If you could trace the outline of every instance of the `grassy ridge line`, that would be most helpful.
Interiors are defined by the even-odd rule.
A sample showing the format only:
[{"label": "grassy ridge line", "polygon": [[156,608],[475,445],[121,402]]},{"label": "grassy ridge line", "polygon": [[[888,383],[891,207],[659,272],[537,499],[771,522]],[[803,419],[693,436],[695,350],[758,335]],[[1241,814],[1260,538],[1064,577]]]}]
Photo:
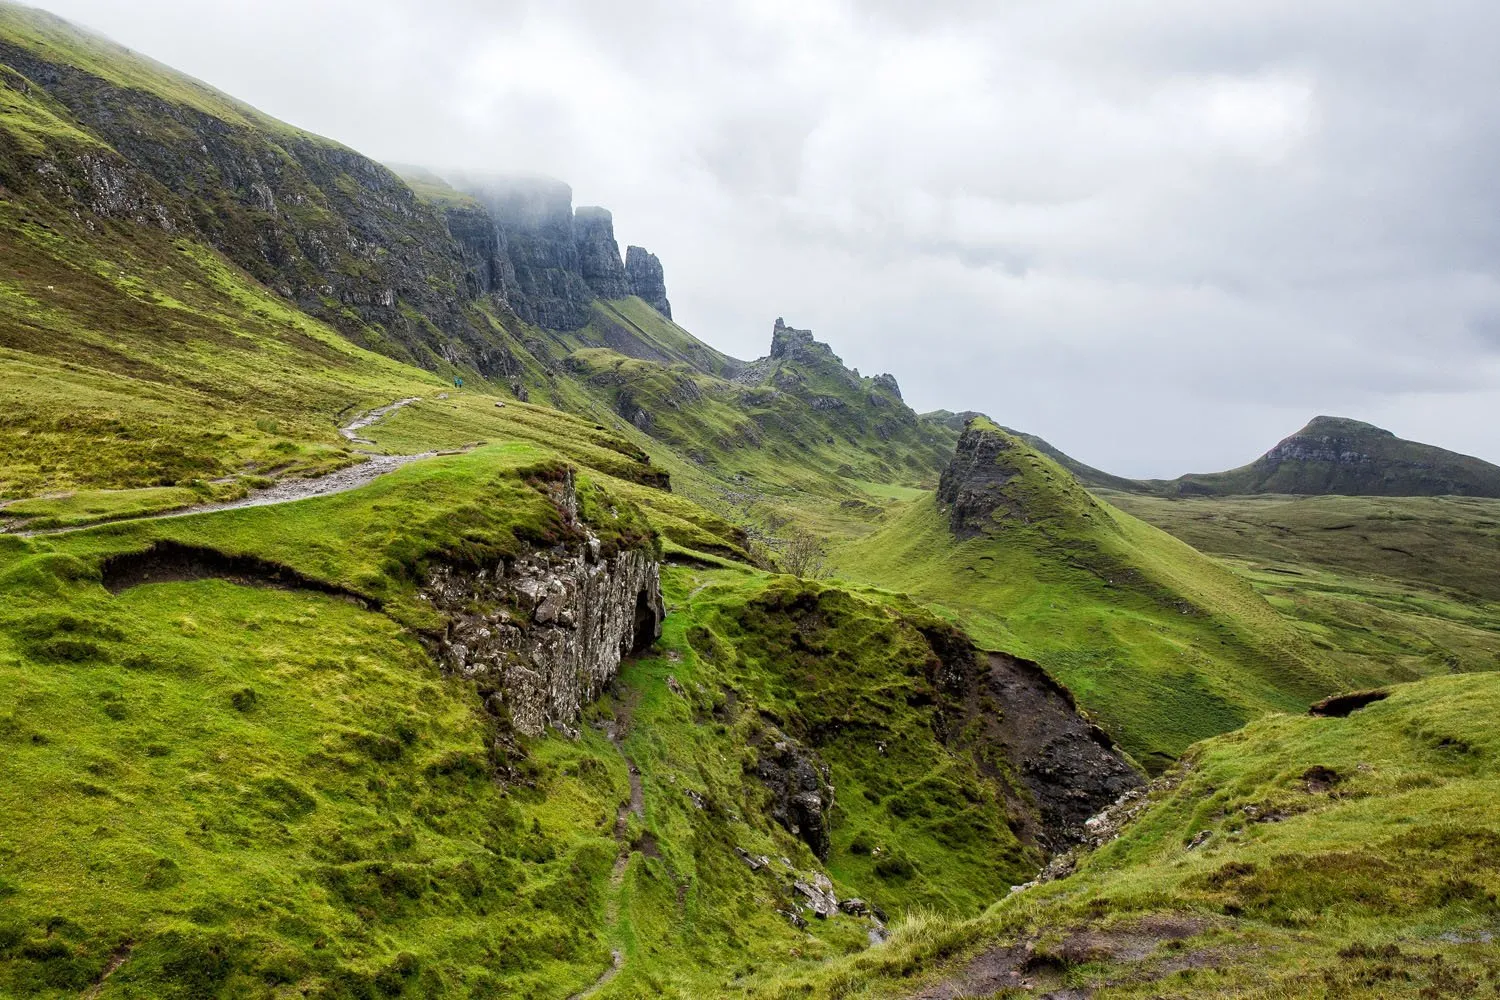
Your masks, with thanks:
[{"label": "grassy ridge line", "polygon": [[959,976],[973,955],[1009,961],[1011,945],[1030,943],[1015,961],[1020,973],[1109,1000],[1227,995],[1248,998],[1332,996],[1366,998],[1492,995],[1500,974],[1491,936],[1500,911],[1500,815],[1496,769],[1500,743],[1488,721],[1500,707],[1500,677],[1478,675],[1425,680],[1396,688],[1390,698],[1343,720],[1271,715],[1193,749],[1184,773],[1152,794],[1147,809],[1115,842],[1085,858],[1076,874],[1008,898],[976,921],[918,920],[897,934],[891,943],[808,976],[769,984],[757,997],[909,997],[914,982]]},{"label": "grassy ridge line", "polygon": [[1087,495],[1066,470],[1017,439],[999,455],[1010,477],[1000,489],[1003,505],[991,527],[969,540],[955,540],[946,516],[929,494],[892,509],[877,532],[835,550],[835,571],[849,579],[910,594],[961,622],[982,644],[1035,659],[1072,690],[1082,704],[1144,765],[1158,770],[1197,740],[1232,730],[1263,711],[1296,710],[1339,687],[1342,680],[1315,657],[1308,642],[1242,580],[1177,539]]},{"label": "grassy ridge line", "polygon": [[74,67],[124,88],[142,91],[213,116],[231,124],[250,127],[331,146],[338,144],[283,123],[204,83],[43,10],[7,0],[0,0],[0,34],[8,44],[18,45],[47,60]]}]

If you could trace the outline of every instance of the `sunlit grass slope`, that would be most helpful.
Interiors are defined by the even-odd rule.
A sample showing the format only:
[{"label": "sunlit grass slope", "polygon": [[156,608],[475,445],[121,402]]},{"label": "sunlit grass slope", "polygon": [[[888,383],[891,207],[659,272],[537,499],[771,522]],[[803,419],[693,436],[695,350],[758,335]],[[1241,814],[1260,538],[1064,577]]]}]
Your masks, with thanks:
[{"label": "sunlit grass slope", "polygon": [[[0,742],[7,760],[1,827],[0,994],[61,997],[90,989],[117,962],[107,995],[173,997],[312,990],[322,996],[467,995],[484,990],[581,989],[609,959],[594,931],[614,854],[612,815],[625,790],[625,767],[601,735],[537,742],[527,749],[535,782],[506,789],[494,781],[493,731],[470,684],[441,676],[413,631],[436,624],[413,594],[426,564],[484,562],[568,536],[558,510],[535,484],[565,474],[554,453],[518,443],[409,466],[357,492],[274,507],[111,526],[74,534],[0,541]],[[213,579],[141,585],[112,594],[99,584],[103,563],[163,539],[283,566],[328,589],[251,587]],[[638,510],[583,479],[581,508],[607,546],[649,544]]]},{"label": "sunlit grass slope", "polygon": [[354,461],[336,429],[341,419],[406,396],[440,392],[441,380],[356,347],[254,283],[205,247],[130,223],[108,224],[91,230],[60,212],[37,211],[7,200],[0,203],[0,379],[6,404],[0,418],[0,495],[13,497],[64,488],[174,485],[198,479],[276,468],[316,469]]}]

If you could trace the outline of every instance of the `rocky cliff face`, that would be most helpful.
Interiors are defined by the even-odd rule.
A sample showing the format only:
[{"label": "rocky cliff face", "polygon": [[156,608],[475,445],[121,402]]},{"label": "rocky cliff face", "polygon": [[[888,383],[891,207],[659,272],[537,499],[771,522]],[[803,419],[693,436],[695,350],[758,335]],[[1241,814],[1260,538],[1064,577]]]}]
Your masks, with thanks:
[{"label": "rocky cliff face", "polygon": [[1273,468],[1284,462],[1310,462],[1349,466],[1368,466],[1377,460],[1368,444],[1373,439],[1383,444],[1396,441],[1394,433],[1366,424],[1321,417],[1316,419],[1296,434],[1282,441],[1263,456],[1261,461]]},{"label": "rocky cliff face", "polygon": [[[579,526],[583,542],[533,552],[483,568],[436,567],[427,576],[420,595],[449,620],[444,633],[430,642],[439,661],[448,671],[475,680],[489,710],[527,736],[538,736],[550,726],[574,735],[584,707],[599,696],[615,677],[624,656],[646,649],[660,636],[665,610],[660,590],[659,565],[650,550],[632,547],[609,553],[589,529]],[[577,504],[570,482],[560,491],[566,505]],[[576,526],[576,506],[563,511]]]},{"label": "rocky cliff face", "polygon": [[570,187],[562,182],[536,178],[492,178],[460,181],[460,187],[477,199],[489,213],[495,232],[494,244],[502,257],[492,265],[497,271],[514,273],[514,286],[501,288],[506,304],[527,322],[549,329],[574,330],[586,324],[595,294],[582,272],[575,236]]},{"label": "rocky cliff face", "polygon": [[632,245],[626,250],[625,269],[630,294],[640,297],[668,319],[672,318],[671,307],[666,295],[663,266],[655,255],[641,247]]},{"label": "rocky cliff face", "polygon": [[579,207],[574,214],[574,241],[578,256],[580,275],[597,298],[616,299],[627,297],[631,292],[614,233],[612,214],[602,207]]},{"label": "rocky cliff face", "polygon": [[803,841],[820,860],[827,861],[831,844],[828,818],[834,804],[834,792],[828,767],[811,750],[777,730],[768,742],[759,748],[755,773],[771,793],[768,815],[790,833]]},{"label": "rocky cliff face", "polygon": [[1004,707],[1002,713],[975,712],[969,721],[987,730],[987,736],[1005,749],[1007,756],[1019,764],[1020,777],[1036,803],[1043,824],[1038,836],[1054,851],[1085,839],[1088,819],[1145,781],[1104,731],[1080,715],[1071,693],[1056,682],[1035,662],[1001,653],[983,653],[976,688]]},{"label": "rocky cliff face", "polygon": [[[548,329],[575,330],[589,323],[591,304],[595,299],[620,299],[637,292],[626,265],[622,262],[610,211],[595,206],[573,209],[571,187],[550,179],[518,177],[457,178],[456,185],[479,201],[491,219],[492,237],[463,240],[477,259],[490,255],[487,270],[511,278],[493,283],[493,290],[523,320]],[[659,261],[656,266],[657,297],[665,304],[665,288]]]},{"label": "rocky cliff face", "polygon": [[953,456],[941,476],[935,498],[948,515],[951,529],[957,538],[966,539],[1002,528],[1007,523],[1079,531],[1101,516],[1098,502],[1068,473],[1025,442],[981,415],[970,418],[956,445]]}]

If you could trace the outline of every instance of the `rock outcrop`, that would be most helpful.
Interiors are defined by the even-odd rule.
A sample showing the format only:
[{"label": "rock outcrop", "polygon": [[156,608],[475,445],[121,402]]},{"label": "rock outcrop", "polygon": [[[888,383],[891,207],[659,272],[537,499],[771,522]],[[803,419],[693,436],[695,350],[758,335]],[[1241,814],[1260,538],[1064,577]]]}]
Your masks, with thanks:
[{"label": "rock outcrop", "polygon": [[902,398],[898,383],[894,376],[888,373],[883,373],[874,377],[873,381],[875,388],[880,389],[892,395],[899,400]]},{"label": "rock outcrop", "polygon": [[663,268],[657,256],[641,247],[632,245],[627,247],[625,262],[625,271],[630,294],[640,297],[668,319],[672,318],[671,306],[666,294]]},{"label": "rock outcrop", "polygon": [[1017,440],[992,428],[983,417],[969,420],[958,442],[953,459],[941,475],[936,497],[948,510],[951,530],[959,538],[975,537],[989,527],[997,510],[1013,506],[1003,489],[1018,473],[1002,457],[1020,447]]},{"label": "rock outcrop", "polygon": [[[447,671],[475,680],[488,708],[523,734],[536,737],[550,727],[575,735],[583,707],[600,695],[616,675],[623,657],[646,648],[660,636],[665,610],[661,594],[658,562],[649,550],[634,547],[607,554],[598,538],[582,527],[582,544],[561,545],[481,568],[440,565],[430,571],[419,594],[449,620],[442,635],[431,640],[434,653]],[[572,498],[571,484],[566,484],[565,497]]]},{"label": "rock outcrop", "polygon": [[1086,834],[1085,823],[1100,810],[1145,782],[1141,775],[1131,767],[1106,733],[1081,715],[1070,692],[1051,678],[1037,663],[1001,653],[983,654],[984,667],[978,679],[981,689],[1005,708],[1000,714],[988,714],[978,723],[989,728],[993,738],[1019,766],[1019,774],[1039,809],[1047,843],[1053,850],[1082,841]]},{"label": "rock outcrop", "polygon": [[779,316],[774,323],[769,359],[811,364],[825,364],[831,362],[848,373],[851,380],[857,383],[858,375],[843,368],[842,360],[835,354],[827,343],[816,341],[811,330],[799,329],[788,326]]},{"label": "rock outcrop", "polygon": [[790,833],[803,841],[821,861],[827,859],[830,847],[828,813],[833,803],[833,792],[828,769],[813,752],[783,734],[777,734],[775,739],[760,748],[756,770],[757,776],[771,792],[769,815]]},{"label": "rock outcrop", "polygon": [[656,257],[635,246],[627,260],[622,261],[610,211],[599,207],[572,207],[572,189],[563,182],[543,178],[493,176],[454,178],[454,185],[477,201],[488,220],[490,233],[475,231],[462,207],[450,207],[445,214],[482,280],[478,283],[527,322],[549,329],[574,330],[586,325],[592,316],[591,304],[597,299],[612,300],[638,294],[670,318],[661,264]]},{"label": "rock outcrop", "polygon": [[[514,287],[499,286],[507,305],[523,320],[548,329],[573,330],[586,325],[595,293],[583,273],[575,231],[571,187],[552,179],[524,177],[459,178],[457,185],[480,203],[489,214],[496,233],[495,245],[505,258],[494,263],[493,269],[502,274],[508,269],[515,277]],[[595,260],[592,266],[602,270],[601,261]]]},{"label": "rock outcrop", "polygon": [[1019,525],[1039,526],[1042,530],[1082,531],[1107,519],[1098,501],[1069,473],[1026,442],[981,415],[970,418],[939,481],[936,500],[947,515],[955,537],[965,539]]}]

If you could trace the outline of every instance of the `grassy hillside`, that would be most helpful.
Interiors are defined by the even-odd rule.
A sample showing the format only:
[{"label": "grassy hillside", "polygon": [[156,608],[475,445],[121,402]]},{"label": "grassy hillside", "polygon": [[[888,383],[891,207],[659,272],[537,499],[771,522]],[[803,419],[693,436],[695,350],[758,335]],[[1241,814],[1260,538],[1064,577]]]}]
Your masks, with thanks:
[{"label": "grassy hillside", "polygon": [[0,476],[0,495],[11,498],[64,488],[167,485],[278,468],[310,471],[356,460],[337,433],[339,418],[413,394],[432,394],[440,380],[358,348],[255,284],[202,245],[124,223],[93,229],[58,212],[7,201],[0,204],[0,368],[7,404],[0,420],[0,448],[8,456]]},{"label": "grassy hillside", "polygon": [[[1003,770],[941,740],[929,631],[946,627],[912,607],[736,569],[669,572],[670,626],[657,652],[628,666],[613,697],[591,710],[591,719],[621,737],[618,748],[591,726],[579,738],[497,739],[471,682],[440,675],[415,637],[436,622],[413,588],[433,560],[482,562],[565,534],[555,506],[533,483],[556,473],[555,452],[518,442],[413,464],[355,492],[280,506],[107,526],[65,535],[0,539],[0,743],[11,765],[0,835],[6,909],[0,928],[0,991],[17,996],[70,996],[105,981],[103,996],[231,996],[248,990],[323,995],[564,995],[591,983],[618,950],[626,965],[603,995],[701,996],[768,963],[810,964],[866,946],[869,920],[842,916],[799,930],[783,916],[797,905],[790,883],[824,867],[804,843],[770,820],[755,761],[775,740],[798,739],[827,762],[837,795],[827,867],[841,896],[860,895],[894,916],[920,906],[971,914],[1034,869],[1039,855],[1011,830],[1018,794]],[[302,582],[266,587],[206,573],[110,590],[101,584],[106,563],[162,540],[287,568]],[[606,541],[641,537],[645,522],[605,476],[582,482],[593,529]],[[635,765],[644,803],[621,837],[613,832],[617,805],[631,799],[627,760]],[[750,872],[734,848],[779,859],[775,871]],[[494,780],[497,765],[520,779]]]},{"label": "grassy hillside", "polygon": [[840,962],[812,977],[773,984],[756,995],[775,997],[911,997],[921,983],[934,983],[928,996],[986,995],[1021,988],[1080,991],[1099,1000],[1143,997],[1473,997],[1494,995],[1500,972],[1493,941],[1500,877],[1495,847],[1500,841],[1495,762],[1500,746],[1489,720],[1500,707],[1500,678],[1478,675],[1428,680],[1395,688],[1388,698],[1343,719],[1275,715],[1200,745],[1151,794],[1121,838],[1083,858],[1076,874],[1011,895],[975,922],[915,921],[883,948]]},{"label": "grassy hillside", "polygon": [[1223,473],[1187,475],[1169,483],[1154,481],[1148,484],[1154,491],[1185,495],[1232,495],[1255,494],[1417,496],[1458,495],[1500,497],[1500,468],[1481,460],[1425,444],[1400,439],[1389,431],[1352,419],[1320,416],[1250,465]]},{"label": "grassy hillside", "polygon": [[[1045,982],[1090,984],[1116,967],[1115,941],[1177,940],[1210,985],[1300,989],[1314,973],[1339,991],[1462,983],[1489,971],[1467,950],[1494,915],[1488,678],[1424,682],[1343,721],[1282,716],[1337,688],[1496,666],[1495,513],[1481,501],[1197,507],[1129,496],[1130,514],[1092,496],[1053,459],[985,422],[994,450],[960,504],[946,501],[959,430],[906,408],[892,376],[862,377],[808,333],[777,323],[767,357],[746,364],[717,352],[637,298],[592,302],[579,330],[525,324],[473,269],[492,218],[432,174],[396,174],[63,22],[0,0],[0,759],[0,995],[24,997],[598,997],[847,994],[998,938],[1029,940]],[[659,558],[668,613],[659,643],[629,661],[571,734],[521,735],[480,682],[436,666],[450,623],[421,589],[433,566],[488,573],[516,555],[587,546],[578,517],[602,545]],[[1082,762],[1113,752],[1069,707],[1072,696],[1145,766],[1168,774],[1143,821],[1068,880],[999,900],[1047,861],[1046,783],[1094,809]],[[1024,756],[1004,736],[1026,708],[1002,662],[1049,696],[1093,757],[1051,734]],[[773,575],[797,535],[835,545],[836,582]],[[421,457],[341,493],[321,474],[391,457]],[[200,505],[295,488],[305,500],[194,513]],[[812,918],[805,903],[823,878],[851,909]],[[1068,693],[1013,656],[976,658],[956,620],[984,647],[1036,660]],[[516,606],[484,627],[528,628],[542,611]],[[339,428],[398,399],[407,404],[348,436]],[[1431,959],[1428,933],[1452,936],[1455,957]],[[479,595],[451,615],[495,613]],[[873,951],[888,918],[906,930]],[[144,553],[189,553],[162,569]],[[1102,934],[1093,959],[1074,933]],[[1424,937],[1392,941],[1399,920]]]},{"label": "grassy hillside", "polygon": [[1305,634],[1323,658],[1338,662],[1340,673],[1356,686],[1442,673],[1500,668],[1500,583],[1494,573],[1500,562],[1500,502],[1478,498],[1232,497],[1171,500],[1111,494],[1111,500],[1216,557],[1246,579]]},{"label": "grassy hillside", "polygon": [[966,540],[957,539],[933,495],[925,494],[890,513],[878,531],[835,552],[839,575],[907,593],[961,622],[981,643],[1034,658],[1072,690],[1078,699],[1140,762],[1159,769],[1196,740],[1234,729],[1263,711],[1297,709],[1341,684],[1305,642],[1250,586],[1178,540],[1088,495],[1053,461],[991,425],[991,433],[1011,443],[1002,453],[1004,506],[989,530]]}]

